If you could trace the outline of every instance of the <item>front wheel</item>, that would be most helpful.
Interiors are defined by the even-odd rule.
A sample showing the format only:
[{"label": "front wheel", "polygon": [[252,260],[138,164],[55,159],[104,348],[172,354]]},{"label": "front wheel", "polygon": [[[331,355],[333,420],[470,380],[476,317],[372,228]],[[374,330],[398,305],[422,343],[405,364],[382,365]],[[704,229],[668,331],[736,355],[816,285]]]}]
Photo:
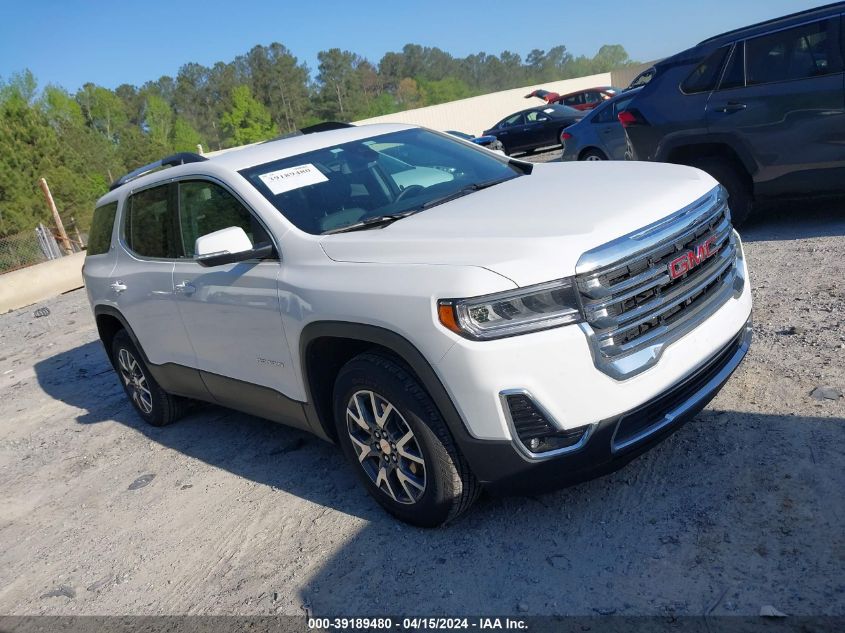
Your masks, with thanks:
[{"label": "front wheel", "polygon": [[340,371],[334,387],[334,412],[338,440],[357,475],[372,496],[391,514],[408,523],[423,527],[436,527],[456,517],[470,507],[480,492],[480,486],[454,442],[438,410],[427,392],[405,368],[390,357],[374,353],[364,353],[352,359]]}]

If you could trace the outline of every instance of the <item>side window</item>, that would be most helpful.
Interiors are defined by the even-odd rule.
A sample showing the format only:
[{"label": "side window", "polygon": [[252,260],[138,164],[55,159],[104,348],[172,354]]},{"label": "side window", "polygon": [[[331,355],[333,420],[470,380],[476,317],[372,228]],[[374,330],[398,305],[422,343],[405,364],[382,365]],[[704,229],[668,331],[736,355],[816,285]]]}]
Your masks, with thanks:
[{"label": "side window", "polygon": [[563,100],[563,105],[571,106],[580,105],[584,103],[584,94],[579,92],[578,94],[567,97]]},{"label": "side window", "polygon": [[145,257],[162,258],[175,258],[175,241],[173,237],[173,217],[169,198],[170,188],[168,184],[143,190],[130,196],[128,200],[128,212],[126,216],[125,237],[128,247],[137,254]]},{"label": "side window", "polygon": [[723,75],[722,80],[719,86],[720,90],[743,87],[745,86],[745,51],[744,42],[738,42],[734,48]]},{"label": "side window", "polygon": [[716,50],[703,60],[681,84],[682,91],[686,94],[692,94],[712,91],[715,87],[718,80],[720,71],[731,46],[726,46]]},{"label": "side window", "polygon": [[87,248],[87,255],[96,255],[103,254],[109,251],[111,244],[112,233],[116,214],[118,206],[118,202],[112,202],[95,208],[91,228],[89,234]]},{"label": "side window", "polygon": [[828,19],[804,25],[748,40],[746,44],[746,75],[747,85],[767,83],[814,77],[841,72],[843,68],[842,52],[839,37],[839,21],[835,19]]},{"label": "side window", "polygon": [[541,111],[532,111],[526,114],[526,119],[528,123],[535,123],[539,122],[548,121],[549,117]]},{"label": "side window", "polygon": [[524,118],[522,113],[518,113],[504,120],[500,125],[501,128],[505,128],[524,124]]},{"label": "side window", "polygon": [[229,227],[241,227],[254,245],[259,243],[271,241],[263,227],[245,207],[230,193],[218,185],[208,181],[188,181],[179,183],[179,224],[181,235],[181,255],[189,258],[195,255],[195,242],[198,237]]},{"label": "side window", "polygon": [[610,123],[614,121],[614,113],[615,109],[613,104],[606,106],[599,106],[599,110],[592,118],[592,123]]},{"label": "side window", "polygon": [[585,94],[585,103],[590,104],[594,103],[598,103],[602,101],[602,97],[600,93],[592,91]]}]

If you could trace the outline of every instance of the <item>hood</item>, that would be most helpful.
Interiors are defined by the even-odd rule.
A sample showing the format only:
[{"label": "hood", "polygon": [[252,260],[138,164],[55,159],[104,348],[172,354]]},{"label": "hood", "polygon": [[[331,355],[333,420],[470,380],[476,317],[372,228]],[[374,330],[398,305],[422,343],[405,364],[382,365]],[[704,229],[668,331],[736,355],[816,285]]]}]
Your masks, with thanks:
[{"label": "hood", "polygon": [[320,242],[327,256],[336,261],[381,263],[389,265],[420,264],[475,266],[486,268],[507,277],[521,287],[575,274],[576,262],[584,252],[656,221],[694,201],[717,185],[708,174],[694,168],[660,163],[609,161],[538,164],[532,173],[459,198],[398,221],[383,228],[324,236]]}]

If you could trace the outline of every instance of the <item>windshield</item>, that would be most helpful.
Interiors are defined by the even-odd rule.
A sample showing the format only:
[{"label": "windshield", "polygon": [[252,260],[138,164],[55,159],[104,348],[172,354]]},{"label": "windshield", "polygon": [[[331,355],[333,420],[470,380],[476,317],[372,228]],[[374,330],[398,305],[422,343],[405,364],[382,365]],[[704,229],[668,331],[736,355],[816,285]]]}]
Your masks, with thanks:
[{"label": "windshield", "polygon": [[325,148],[242,170],[241,174],[267,198],[289,221],[302,230],[312,234],[332,232],[374,218],[428,208],[436,202],[464,191],[471,192],[480,185],[487,186],[522,175],[522,171],[492,153],[422,129],[412,129],[377,136]]}]

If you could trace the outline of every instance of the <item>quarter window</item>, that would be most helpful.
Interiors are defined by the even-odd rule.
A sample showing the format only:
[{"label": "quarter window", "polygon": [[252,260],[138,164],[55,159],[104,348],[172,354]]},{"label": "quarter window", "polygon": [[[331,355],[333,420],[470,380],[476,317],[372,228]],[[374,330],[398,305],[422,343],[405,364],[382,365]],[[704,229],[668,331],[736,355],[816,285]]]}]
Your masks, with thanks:
[{"label": "quarter window", "polygon": [[839,40],[839,20],[829,19],[803,25],[748,40],[746,44],[746,77],[748,85],[760,84],[821,76],[841,72],[843,68],[842,53]]},{"label": "quarter window", "polygon": [[97,207],[94,212],[91,228],[88,239],[87,250],[87,255],[96,255],[103,254],[109,251],[114,223],[118,205],[117,201]]},{"label": "quarter window", "polygon": [[137,254],[145,257],[162,258],[171,258],[175,256],[172,209],[169,200],[170,187],[165,185],[143,190],[130,196],[128,203],[129,209],[126,222],[125,237],[128,247]]},{"label": "quarter window", "polygon": [[207,181],[188,181],[179,183],[179,223],[181,235],[181,247],[183,256],[188,258],[195,256],[195,243],[197,238],[222,229],[232,227],[241,227],[254,244],[270,241],[265,229],[235,197],[222,187]]}]

